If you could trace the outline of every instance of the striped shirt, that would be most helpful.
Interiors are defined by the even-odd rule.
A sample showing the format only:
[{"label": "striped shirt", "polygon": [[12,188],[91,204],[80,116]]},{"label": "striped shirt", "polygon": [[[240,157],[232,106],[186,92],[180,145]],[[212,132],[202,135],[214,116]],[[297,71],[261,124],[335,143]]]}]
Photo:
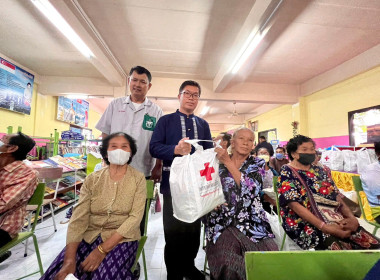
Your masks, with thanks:
[{"label": "striped shirt", "polygon": [[13,239],[23,227],[26,214],[26,207],[30,198],[33,194],[37,186],[37,172],[34,170],[28,167],[21,161],[15,161],[0,169],[0,229],[6,231]]}]

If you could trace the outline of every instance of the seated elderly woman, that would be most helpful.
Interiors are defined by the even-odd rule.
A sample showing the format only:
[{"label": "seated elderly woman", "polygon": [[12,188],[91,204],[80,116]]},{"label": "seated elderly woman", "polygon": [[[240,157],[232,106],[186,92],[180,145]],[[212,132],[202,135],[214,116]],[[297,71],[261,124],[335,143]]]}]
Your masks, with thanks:
[{"label": "seated elderly woman", "polygon": [[250,154],[254,139],[254,135],[251,130],[244,128],[236,131],[233,136],[231,143],[233,152],[231,156],[222,148],[216,148],[217,156],[221,163],[219,171],[226,201],[226,203],[217,208],[206,216],[206,235],[207,241],[206,252],[211,275],[215,279],[245,279],[245,270],[244,253],[247,251],[273,251],[278,250],[274,237],[265,213],[260,201],[260,192],[262,188],[262,174],[264,171],[265,161],[259,158],[254,158]]},{"label": "seated elderly woman", "polygon": [[132,137],[124,133],[114,133],[105,138],[100,149],[102,156],[108,166],[89,175],[82,186],[79,202],[74,211],[68,227],[66,246],[50,266],[41,279],[63,279],[72,272],[78,279],[135,279],[130,270],[135,260],[140,234],[140,222],[143,216],[146,197],[146,181],[144,175],[129,165],[136,152],[136,144]]},{"label": "seated elderly woman", "polygon": [[[256,153],[256,157],[261,158],[265,160],[265,173],[262,174],[263,182],[263,189],[272,188],[273,186],[273,176],[277,176],[279,175],[275,169],[269,165],[270,159],[270,154],[267,148],[263,147],[258,149]],[[272,205],[275,212],[276,211],[277,211],[276,205],[276,201],[263,192],[261,192],[262,202],[264,210],[268,212],[269,214],[272,211],[270,205]]]},{"label": "seated elderly woman", "polygon": [[263,188],[269,188],[273,187],[273,176],[277,176],[279,175],[277,171],[272,167],[269,165],[270,157],[270,153],[267,148],[263,147],[257,150],[256,155],[259,158],[261,158],[265,160],[265,173],[263,176]]},{"label": "seated elderly woman", "polygon": [[282,166],[278,187],[283,227],[288,236],[292,239],[303,249],[308,249],[313,248],[317,250],[375,249],[380,248],[380,244],[378,239],[360,227],[358,221],[350,210],[342,200],[342,196],[339,192],[329,173],[325,171],[322,167],[312,164],[315,160],[316,154],[314,141],[308,137],[299,135],[289,140],[287,147],[287,151],[291,160],[290,164]]}]

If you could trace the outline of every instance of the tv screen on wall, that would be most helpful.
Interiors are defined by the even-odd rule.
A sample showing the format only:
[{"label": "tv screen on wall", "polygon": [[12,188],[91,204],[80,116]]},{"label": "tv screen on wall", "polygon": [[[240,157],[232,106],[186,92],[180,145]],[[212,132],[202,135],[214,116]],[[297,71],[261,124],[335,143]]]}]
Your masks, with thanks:
[{"label": "tv screen on wall", "polygon": [[359,110],[348,112],[349,133],[351,146],[358,146],[361,144],[372,144],[380,141],[380,105],[371,107],[365,108]]},{"label": "tv screen on wall", "polygon": [[11,111],[25,114],[30,115],[31,111],[32,95],[33,91],[34,79],[34,75],[22,69],[8,61],[0,57],[0,108],[6,109]]}]

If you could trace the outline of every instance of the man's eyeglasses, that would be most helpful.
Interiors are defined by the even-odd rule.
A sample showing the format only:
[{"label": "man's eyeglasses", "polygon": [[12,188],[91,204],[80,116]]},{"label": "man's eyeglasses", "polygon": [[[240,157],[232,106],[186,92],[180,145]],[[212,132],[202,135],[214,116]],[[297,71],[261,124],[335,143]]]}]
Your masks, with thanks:
[{"label": "man's eyeglasses", "polygon": [[194,99],[198,99],[200,98],[200,94],[198,93],[192,93],[188,91],[182,91],[181,94],[183,94],[186,98],[190,98],[192,97]]}]

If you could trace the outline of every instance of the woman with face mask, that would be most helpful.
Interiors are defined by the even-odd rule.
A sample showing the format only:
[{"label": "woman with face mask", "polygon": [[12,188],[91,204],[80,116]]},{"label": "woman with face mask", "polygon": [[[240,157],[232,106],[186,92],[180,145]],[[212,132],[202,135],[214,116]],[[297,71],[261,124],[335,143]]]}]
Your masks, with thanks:
[{"label": "woman with face mask", "polygon": [[270,155],[269,151],[265,148],[260,148],[257,152],[256,157],[264,159],[265,163],[265,174],[263,174],[263,188],[269,188],[273,187],[273,176],[278,176],[279,174],[274,168],[269,165],[270,159]]},{"label": "woman with face mask", "polygon": [[146,181],[144,175],[129,165],[137,150],[135,140],[125,133],[114,133],[103,139],[100,151],[107,166],[89,175],[86,179],[81,189],[79,202],[75,208],[68,229],[66,246],[50,266],[41,279],[54,279],[59,280],[64,279],[69,274],[73,274],[79,279],[135,279],[130,270],[135,261],[140,235],[140,224],[144,211],[146,196]]},{"label": "woman with face mask", "polygon": [[[269,151],[265,148],[259,148],[257,151],[256,157],[259,158],[263,159],[265,162],[265,168],[263,173],[262,171],[263,189],[274,187],[273,186],[273,176],[277,176],[279,175],[275,169],[269,165],[270,159],[270,155]],[[276,201],[270,197],[262,191],[261,193],[261,197],[264,210],[268,212],[270,214],[272,210],[270,206],[271,204],[274,208],[273,207],[274,211],[277,211],[276,205]]]},{"label": "woman with face mask", "polygon": [[276,150],[275,156],[269,160],[269,165],[277,171],[277,173],[280,173],[281,167],[284,165],[289,163],[289,161],[286,157],[286,152],[284,147],[277,147]]},{"label": "woman with face mask", "polygon": [[316,156],[315,143],[311,138],[302,135],[298,135],[288,141],[287,150],[291,162],[281,168],[281,172],[277,188],[278,188],[280,203],[283,228],[289,237],[295,241],[302,249],[333,250],[376,249],[380,248],[380,240],[376,238],[359,226],[358,220],[344,203],[342,197],[329,174],[321,167],[313,164]]}]

